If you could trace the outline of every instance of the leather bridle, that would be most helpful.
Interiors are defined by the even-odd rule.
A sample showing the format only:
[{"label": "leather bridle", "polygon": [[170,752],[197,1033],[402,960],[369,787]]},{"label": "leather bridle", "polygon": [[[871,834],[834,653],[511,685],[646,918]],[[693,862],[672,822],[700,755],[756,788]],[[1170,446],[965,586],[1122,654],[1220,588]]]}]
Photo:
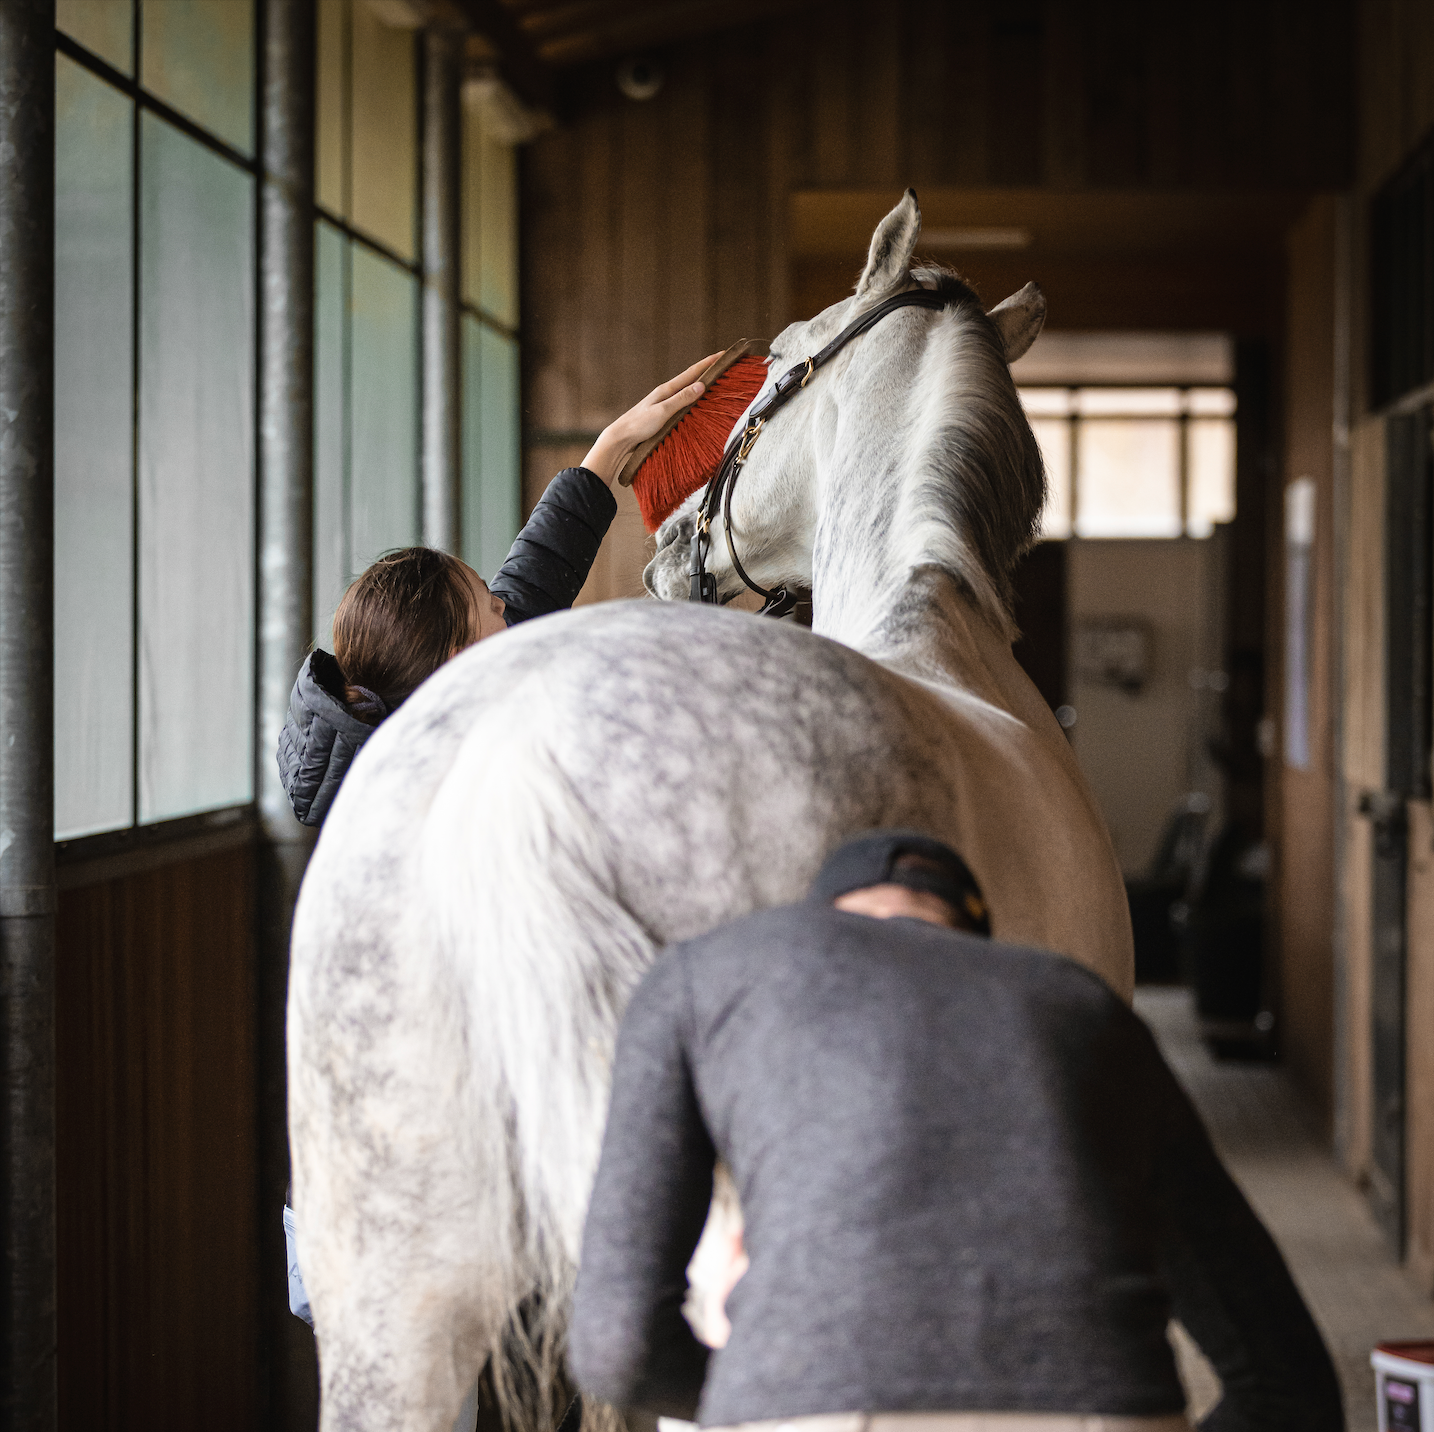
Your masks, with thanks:
[{"label": "leather bridle", "polygon": [[765,599],[759,614],[780,617],[792,612],[797,599],[783,584],[768,590],[752,580],[736,554],[731,525],[732,491],[758,437],[770,418],[810,382],[814,374],[849,343],[893,311],[911,306],[936,310],[945,307],[948,300],[936,291],[923,288],[900,293],[874,306],[851,323],[815,355],[790,368],[749,411],[744,429],[729,440],[721,465],[710,480],[696,514],[696,521],[690,547],[690,601],[718,605],[715,577],[706,570],[706,556],[710,546],[710,529],[720,507],[728,551],[736,574],[749,589]]}]

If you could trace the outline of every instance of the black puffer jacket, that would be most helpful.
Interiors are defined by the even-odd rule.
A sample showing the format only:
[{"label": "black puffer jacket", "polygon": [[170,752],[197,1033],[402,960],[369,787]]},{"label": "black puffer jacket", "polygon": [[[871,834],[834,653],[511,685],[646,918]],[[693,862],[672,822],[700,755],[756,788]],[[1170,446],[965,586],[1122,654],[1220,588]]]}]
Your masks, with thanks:
[{"label": "black puffer jacket", "polygon": [[[579,593],[617,509],[615,499],[604,481],[585,468],[568,468],[555,475],[489,588],[505,602],[505,619],[509,625],[569,607]],[[375,728],[355,716],[343,700],[344,677],[333,655],[316,649],[306,661],[292,690],[289,715],[278,741],[277,758],[281,777],[298,820],[311,827],[321,824],[356,753]]]}]

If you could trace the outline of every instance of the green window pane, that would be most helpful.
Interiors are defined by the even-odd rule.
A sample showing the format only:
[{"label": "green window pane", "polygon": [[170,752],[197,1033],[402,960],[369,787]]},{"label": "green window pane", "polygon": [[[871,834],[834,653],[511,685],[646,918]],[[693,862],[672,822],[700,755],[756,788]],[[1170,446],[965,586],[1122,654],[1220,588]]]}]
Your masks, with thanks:
[{"label": "green window pane", "polygon": [[254,596],[254,403],[253,184],[250,176],[148,113],[141,127],[140,409],[139,442],[139,625],[140,821],[158,820],[252,799]]},{"label": "green window pane", "polygon": [[385,26],[369,6],[355,3],[349,12],[351,68],[350,221],[357,227],[409,261],[416,258],[417,129],[416,44],[414,31]]},{"label": "green window pane", "polygon": [[132,75],[133,48],[132,43],[132,0],[56,0],[56,27],[125,75]]},{"label": "green window pane", "polygon": [[132,349],[131,102],[61,55],[56,62],[55,493],[55,821],[57,838],[126,826],[133,820],[132,471]]},{"label": "green window pane", "polygon": [[315,383],[315,473],[314,628],[316,644],[331,650],[333,613],[350,577],[345,471],[346,467],[345,340],[344,325],[347,242],[337,229],[321,221],[316,226]]},{"label": "green window pane", "polygon": [[510,328],[518,326],[518,274],[517,251],[518,207],[516,149],[495,139],[484,117],[482,104],[473,104],[465,109],[464,146],[463,282],[464,298]]},{"label": "green window pane", "polygon": [[178,111],[246,155],[253,153],[253,0],[144,0],[142,15],[141,71],[143,85]]},{"label": "green window pane", "polygon": [[350,559],[354,572],[361,571],[385,550],[417,543],[419,502],[417,451],[418,288],[416,279],[404,269],[355,243],[351,248],[350,313],[350,468],[349,475]]},{"label": "green window pane", "polygon": [[519,352],[517,343],[466,314],[463,319],[464,405],[462,548],[465,560],[490,578],[505,559],[521,524],[521,481],[518,396]]}]

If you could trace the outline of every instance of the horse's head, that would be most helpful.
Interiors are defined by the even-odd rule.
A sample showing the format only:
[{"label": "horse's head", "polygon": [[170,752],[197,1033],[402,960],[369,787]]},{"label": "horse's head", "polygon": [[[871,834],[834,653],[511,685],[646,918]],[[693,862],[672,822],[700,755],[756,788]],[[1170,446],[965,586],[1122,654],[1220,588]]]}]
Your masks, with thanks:
[{"label": "horse's head", "polygon": [[[923,500],[946,488],[947,525],[960,529],[967,570],[956,573],[984,604],[1004,609],[1008,566],[1029,542],[1044,498],[1043,468],[1007,368],[1031,346],[1045,321],[1045,300],[1033,283],[985,315],[968,287],[943,270],[911,266],[922,220],[914,192],[909,190],[873,233],[866,264],[852,297],[784,330],[771,345],[770,373],[757,402],[788,369],[820,350],[862,313],[895,294],[919,286],[934,287],[948,298],[945,310],[898,309],[843,349],[763,429],[733,491],[732,530],[739,559],[756,583],[815,586],[818,608],[836,597],[836,587],[856,566],[917,564],[922,556],[904,539],[892,550],[898,528],[931,527],[935,505]],[[669,600],[687,597],[689,549],[700,491],[663,523],[643,580],[650,594]],[[707,562],[723,601],[744,590],[731,561],[721,520],[715,520]]]}]

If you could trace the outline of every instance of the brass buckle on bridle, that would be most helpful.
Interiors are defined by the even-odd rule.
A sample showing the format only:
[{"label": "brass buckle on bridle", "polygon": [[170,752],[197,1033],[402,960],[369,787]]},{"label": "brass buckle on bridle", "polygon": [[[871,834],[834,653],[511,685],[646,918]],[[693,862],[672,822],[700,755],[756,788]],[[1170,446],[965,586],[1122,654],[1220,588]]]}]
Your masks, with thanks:
[{"label": "brass buckle on bridle", "polygon": [[737,458],[738,462],[745,462],[765,422],[765,418],[759,418],[756,422],[748,426],[744,433],[743,438],[738,449]]},{"label": "brass buckle on bridle", "polygon": [[810,356],[805,359],[806,365],[806,371],[800,382],[799,386],[804,389],[811,380],[815,372],[815,358]]}]

